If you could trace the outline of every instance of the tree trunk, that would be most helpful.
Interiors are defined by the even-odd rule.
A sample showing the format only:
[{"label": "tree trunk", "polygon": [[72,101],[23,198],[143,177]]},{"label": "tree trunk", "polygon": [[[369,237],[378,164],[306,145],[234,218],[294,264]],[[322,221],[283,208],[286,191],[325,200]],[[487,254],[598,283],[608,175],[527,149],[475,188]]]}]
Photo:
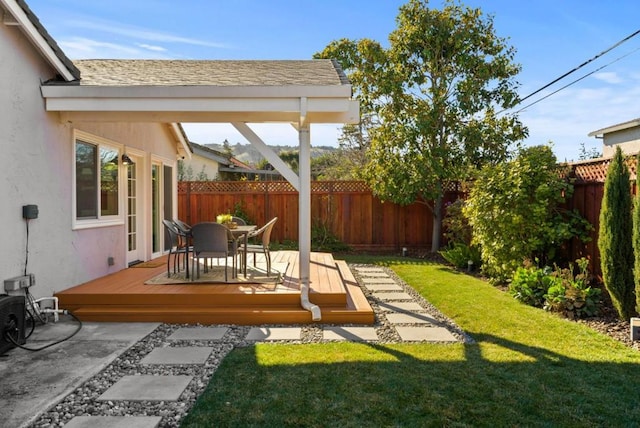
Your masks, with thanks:
[{"label": "tree trunk", "polygon": [[433,211],[433,221],[432,238],[432,242],[431,253],[439,252],[441,240],[442,218],[443,214],[442,211],[443,197],[442,193],[434,200]]}]

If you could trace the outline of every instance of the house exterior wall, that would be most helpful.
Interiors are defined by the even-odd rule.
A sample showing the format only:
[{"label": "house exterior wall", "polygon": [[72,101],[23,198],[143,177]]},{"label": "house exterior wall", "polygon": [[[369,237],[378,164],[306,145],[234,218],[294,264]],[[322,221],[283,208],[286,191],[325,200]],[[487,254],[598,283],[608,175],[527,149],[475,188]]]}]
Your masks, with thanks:
[{"label": "house exterior wall", "polygon": [[184,166],[183,177],[185,181],[199,181],[214,180],[217,178],[219,171],[219,163],[213,160],[201,156],[194,152],[190,160],[184,159]]},{"label": "house exterior wall", "polygon": [[619,131],[603,134],[603,157],[611,157],[614,155],[616,146],[620,146],[623,152],[627,154],[634,154],[640,152],[640,127],[632,127]]},{"label": "house exterior wall", "polygon": [[[175,167],[175,141],[164,124],[121,123],[83,123],[79,124],[61,123],[58,113],[46,113],[40,89],[40,83],[55,77],[55,72],[39,54],[17,26],[6,26],[0,22],[0,146],[3,150],[4,161],[0,171],[0,217],[4,231],[0,246],[0,292],[4,292],[3,280],[27,273],[35,273],[36,285],[29,290],[36,297],[51,296],[56,292],[126,267],[126,240],[125,225],[76,230],[72,229],[73,210],[74,128],[82,130],[144,152],[146,181],[145,187],[150,189],[149,172],[152,158],[162,160]],[[39,209],[38,218],[27,222],[22,218],[22,205],[37,204]],[[145,205],[150,211],[150,190],[143,196],[149,200]],[[107,257],[114,257],[115,265],[108,266]]]}]

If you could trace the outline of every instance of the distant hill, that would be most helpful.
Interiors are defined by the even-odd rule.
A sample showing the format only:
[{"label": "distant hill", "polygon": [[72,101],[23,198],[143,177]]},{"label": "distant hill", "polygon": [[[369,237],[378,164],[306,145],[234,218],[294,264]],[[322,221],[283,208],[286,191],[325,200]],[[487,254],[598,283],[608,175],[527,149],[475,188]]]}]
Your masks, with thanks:
[{"label": "distant hill", "polygon": [[[235,145],[231,145],[233,156],[237,159],[251,165],[255,165],[264,158],[257,149],[250,144],[244,144],[236,143]],[[311,146],[311,157],[314,158],[338,150],[334,147],[328,146]],[[298,151],[298,146],[269,146],[273,151],[277,153],[289,151]],[[207,147],[224,153],[225,150],[223,144],[206,144]]]}]

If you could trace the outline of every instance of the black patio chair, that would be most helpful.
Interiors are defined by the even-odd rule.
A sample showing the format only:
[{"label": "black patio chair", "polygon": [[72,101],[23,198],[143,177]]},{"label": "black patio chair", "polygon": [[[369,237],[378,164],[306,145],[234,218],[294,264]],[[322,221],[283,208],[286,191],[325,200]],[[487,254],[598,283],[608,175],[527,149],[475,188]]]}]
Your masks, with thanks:
[{"label": "black patio chair", "polygon": [[194,273],[194,277],[200,278],[200,259],[205,259],[205,269],[208,268],[207,263],[208,259],[217,258],[215,259],[224,258],[225,262],[225,282],[228,281],[228,257],[232,256],[232,276],[235,277],[236,273],[236,257],[238,254],[237,243],[230,231],[226,226],[213,222],[204,222],[192,226],[191,231],[191,236],[193,240],[193,263],[197,263],[197,266],[192,269]]}]

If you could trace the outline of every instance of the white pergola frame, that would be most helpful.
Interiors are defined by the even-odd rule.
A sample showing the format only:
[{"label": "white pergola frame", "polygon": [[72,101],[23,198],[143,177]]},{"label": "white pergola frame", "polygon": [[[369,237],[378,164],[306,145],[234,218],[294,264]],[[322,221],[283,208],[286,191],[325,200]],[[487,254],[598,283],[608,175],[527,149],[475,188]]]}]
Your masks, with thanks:
[{"label": "white pergola frame", "polygon": [[[309,302],[311,235],[311,221],[310,150],[311,146],[310,125],[327,123],[344,124],[354,124],[359,122],[359,103],[351,98],[352,90],[349,84],[308,86],[295,85],[289,86],[108,86],[48,85],[44,84],[41,89],[47,111],[58,112],[63,122],[120,122],[197,123],[230,123],[299,191],[299,236],[301,305],[311,312],[313,321],[321,320],[320,308]],[[299,137],[299,175],[292,171],[250,127],[249,123],[289,123],[297,130]]]}]

